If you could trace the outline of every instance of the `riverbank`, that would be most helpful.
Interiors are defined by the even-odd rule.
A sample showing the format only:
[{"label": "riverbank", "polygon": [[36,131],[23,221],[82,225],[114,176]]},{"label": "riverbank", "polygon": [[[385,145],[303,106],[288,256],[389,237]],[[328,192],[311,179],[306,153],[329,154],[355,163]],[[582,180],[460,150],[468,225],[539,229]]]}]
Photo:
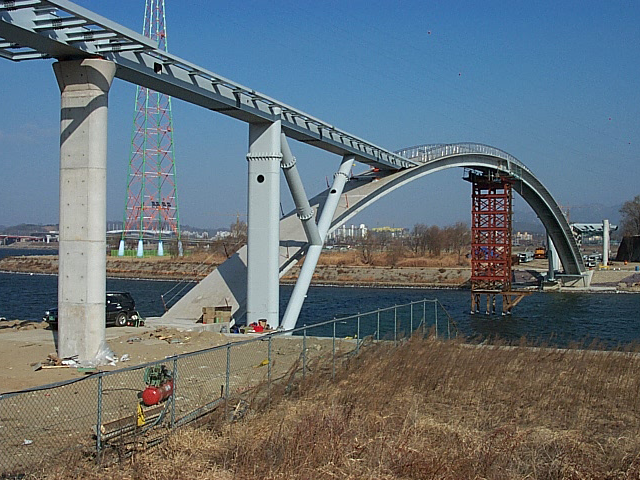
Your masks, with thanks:
[{"label": "riverbank", "polygon": [[251,398],[242,417],[230,424],[214,413],[201,427],[187,427],[170,436],[164,444],[144,452],[140,447],[128,461],[96,467],[95,458],[74,452],[53,465],[49,464],[39,478],[142,479],[168,478],[206,478],[272,478],[291,479],[380,478],[504,479],[509,478],[638,478],[640,471],[638,426],[640,422],[639,376],[640,356],[628,353],[518,348],[470,348],[455,342],[443,342],[415,337],[397,349],[388,344],[365,349],[346,369],[338,369],[333,379],[331,364],[320,364],[300,383],[289,382],[285,388],[273,388],[268,396]]},{"label": "riverbank", "polygon": [[[471,269],[469,265],[457,265],[447,256],[425,259],[405,259],[396,265],[359,265],[353,254],[331,254],[322,256],[313,276],[312,285],[324,285],[411,288],[470,288]],[[114,278],[128,278],[158,280],[199,281],[205,277],[224,261],[223,257],[204,254],[194,254],[183,257],[107,257],[107,276]],[[559,285],[544,286],[546,290],[554,291],[560,288],[564,291],[607,291],[640,292],[640,272],[635,272],[636,264],[615,265],[605,270],[593,270],[591,285],[588,289]],[[58,255],[21,255],[0,258],[0,272],[57,275],[58,269]],[[528,263],[514,266],[514,287],[519,288],[537,288],[547,268],[547,260],[535,260]],[[283,284],[295,284],[300,268],[296,265],[280,279]]]}]

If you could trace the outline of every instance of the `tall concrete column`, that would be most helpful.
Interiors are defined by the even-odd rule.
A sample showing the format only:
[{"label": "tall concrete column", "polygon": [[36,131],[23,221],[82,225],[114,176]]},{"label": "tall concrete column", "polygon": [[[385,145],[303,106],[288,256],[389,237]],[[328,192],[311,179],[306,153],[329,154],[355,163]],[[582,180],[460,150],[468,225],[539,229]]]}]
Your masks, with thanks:
[{"label": "tall concrete column", "polygon": [[[268,324],[274,327],[279,324],[279,237],[280,195],[281,129],[281,120],[270,123],[250,124],[249,131],[248,176],[248,205],[247,274],[247,323],[258,322],[259,319],[266,319]],[[274,112],[278,117],[280,112]]]},{"label": "tall concrete column", "polygon": [[77,355],[80,361],[94,359],[105,339],[106,245],[106,188],[108,92],[115,73],[115,64],[101,59],[78,60],[57,62],[53,66],[61,93],[60,178],[60,217],[58,303],[59,324],[58,329],[58,352],[61,357]]}]

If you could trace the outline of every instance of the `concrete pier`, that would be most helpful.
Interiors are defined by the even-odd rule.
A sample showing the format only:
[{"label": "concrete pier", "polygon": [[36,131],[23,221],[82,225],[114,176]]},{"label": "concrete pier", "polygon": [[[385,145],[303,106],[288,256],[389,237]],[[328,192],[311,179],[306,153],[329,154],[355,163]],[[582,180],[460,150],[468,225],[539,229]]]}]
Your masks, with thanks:
[{"label": "concrete pier", "polygon": [[250,124],[249,131],[248,176],[248,196],[247,283],[247,324],[266,318],[268,324],[275,327],[279,325],[279,250],[280,194],[281,134],[281,122],[279,119],[272,123]]},{"label": "concrete pier", "polygon": [[77,356],[80,361],[93,360],[105,339],[106,247],[106,191],[108,94],[115,72],[115,64],[101,59],[80,60],[56,62],[53,66],[61,93],[60,176],[60,230],[59,253],[58,306],[59,312],[58,353],[60,357]]}]

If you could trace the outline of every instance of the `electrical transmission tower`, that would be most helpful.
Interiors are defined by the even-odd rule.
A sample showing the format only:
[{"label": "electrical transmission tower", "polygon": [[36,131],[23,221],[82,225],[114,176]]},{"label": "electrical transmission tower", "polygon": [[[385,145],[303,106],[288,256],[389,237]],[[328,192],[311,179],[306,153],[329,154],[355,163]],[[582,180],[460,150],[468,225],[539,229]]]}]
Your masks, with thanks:
[{"label": "electrical transmission tower", "polygon": [[[160,257],[164,254],[163,239],[172,237],[176,239],[178,254],[182,256],[182,247],[180,231],[174,150],[171,98],[166,95],[137,85],[135,113],[130,154],[122,237],[119,246],[119,256],[123,256],[125,251],[125,242],[127,234],[137,236],[137,256],[142,257],[144,253],[144,238],[150,238],[157,242],[157,253]],[[146,0],[143,34],[158,43],[158,48],[168,52],[165,16],[165,0]]]}]

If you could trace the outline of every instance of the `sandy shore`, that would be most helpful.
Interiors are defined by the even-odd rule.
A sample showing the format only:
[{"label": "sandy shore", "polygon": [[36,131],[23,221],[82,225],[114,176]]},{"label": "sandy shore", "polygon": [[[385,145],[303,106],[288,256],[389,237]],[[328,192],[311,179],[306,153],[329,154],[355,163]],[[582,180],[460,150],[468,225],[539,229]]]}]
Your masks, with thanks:
[{"label": "sandy shore", "polygon": [[[0,321],[0,394],[22,389],[81,377],[85,375],[74,368],[62,368],[34,370],[34,365],[40,362],[45,366],[49,355],[55,355],[56,351],[57,332],[49,329],[46,323],[11,321]],[[176,354],[190,352],[228,343],[231,337],[211,332],[182,332],[157,326],[152,319],[143,327],[112,327],[106,329],[107,344],[119,359],[126,354],[130,358],[125,362],[119,362],[114,366],[99,367],[102,370],[110,370],[160,359]]]}]

